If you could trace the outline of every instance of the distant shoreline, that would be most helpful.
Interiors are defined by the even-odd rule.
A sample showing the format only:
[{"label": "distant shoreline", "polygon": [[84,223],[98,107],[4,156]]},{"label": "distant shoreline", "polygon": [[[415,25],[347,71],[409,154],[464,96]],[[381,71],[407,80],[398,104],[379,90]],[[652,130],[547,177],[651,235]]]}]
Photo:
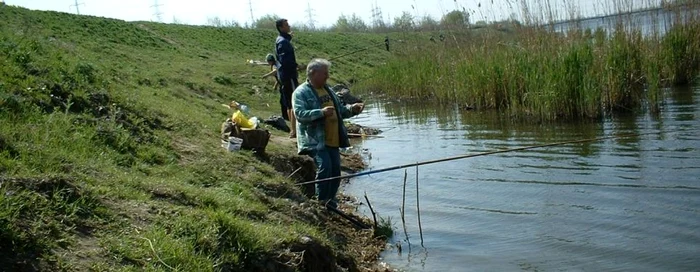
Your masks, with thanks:
[{"label": "distant shoreline", "polygon": [[662,7],[658,7],[646,8],[635,10],[628,12],[619,13],[595,16],[557,21],[541,24],[539,26],[549,26],[566,24],[574,22],[579,22],[583,21],[601,19],[618,17],[651,12],[667,12],[671,11],[676,8],[682,8],[690,6],[689,4],[685,4],[681,5]]}]

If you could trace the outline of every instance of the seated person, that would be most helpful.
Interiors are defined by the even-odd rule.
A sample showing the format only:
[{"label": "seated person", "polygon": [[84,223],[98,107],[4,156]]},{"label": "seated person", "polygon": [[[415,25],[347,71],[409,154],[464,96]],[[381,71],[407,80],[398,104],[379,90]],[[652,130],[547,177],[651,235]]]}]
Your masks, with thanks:
[{"label": "seated person", "polygon": [[[272,87],[276,89],[279,85],[279,77],[277,76],[277,72],[280,66],[280,65],[272,54],[267,54],[266,59],[266,60],[269,66],[270,64],[271,71],[266,74],[265,74],[260,78],[265,78],[274,75],[276,80],[274,87]],[[306,65],[303,65],[301,63],[297,69],[299,71],[306,69]]]}]

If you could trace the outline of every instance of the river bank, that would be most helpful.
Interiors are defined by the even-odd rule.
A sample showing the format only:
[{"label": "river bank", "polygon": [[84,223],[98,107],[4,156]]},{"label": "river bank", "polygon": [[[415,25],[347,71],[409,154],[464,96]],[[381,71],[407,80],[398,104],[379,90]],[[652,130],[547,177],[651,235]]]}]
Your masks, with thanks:
[{"label": "river bank", "polygon": [[[312,199],[301,204],[290,206],[295,213],[303,214],[303,217],[318,222],[322,228],[333,234],[339,244],[344,244],[342,251],[350,259],[334,261],[326,258],[333,253],[319,251],[310,253],[314,256],[303,262],[304,267],[295,267],[302,271],[333,271],[339,269],[349,269],[349,271],[368,271],[385,272],[396,271],[380,260],[380,254],[386,249],[388,237],[377,236],[375,229],[362,229],[339,215],[331,212]],[[294,152],[280,154],[257,156],[263,161],[270,164],[281,174],[297,182],[311,181],[315,179],[315,165],[310,157],[296,155],[296,139],[292,139],[284,135],[275,135],[269,140]],[[359,202],[354,198],[339,192],[339,210],[368,226],[375,225],[369,218],[363,216],[358,212]],[[342,175],[359,172],[365,169],[367,165],[358,153],[342,153],[341,158]],[[306,197],[311,198],[314,194],[314,184],[303,186],[302,191]],[[362,128],[373,135],[379,134],[379,130],[374,129],[356,124],[352,124],[354,128]],[[345,264],[349,267],[328,265],[330,264]],[[347,184],[347,179],[341,189]],[[300,251],[297,246],[296,251]]]},{"label": "river bank", "polygon": [[[252,116],[268,117],[279,113],[279,93],[272,88],[273,83],[260,78],[269,68],[250,64],[246,60],[263,58],[277,34],[272,30],[163,24],[150,22],[133,22],[47,11],[35,11],[3,5],[0,10],[0,132],[0,267],[20,271],[113,271],[136,270],[167,271],[288,271],[320,269],[350,271],[371,270],[384,244],[370,232],[355,229],[310,200],[288,174],[296,169],[278,171],[275,166],[249,151],[229,152],[221,147],[219,127],[232,113],[220,105],[235,100],[250,107]],[[382,34],[306,33],[297,36],[298,58],[307,59],[318,52],[344,52],[349,44],[364,48],[384,39]],[[334,62],[334,81],[339,82],[358,80],[370,67],[349,56]],[[296,149],[276,140],[287,133],[271,130],[274,137],[266,149],[271,160],[289,162]],[[378,50],[366,53],[381,62],[390,53]]]}]

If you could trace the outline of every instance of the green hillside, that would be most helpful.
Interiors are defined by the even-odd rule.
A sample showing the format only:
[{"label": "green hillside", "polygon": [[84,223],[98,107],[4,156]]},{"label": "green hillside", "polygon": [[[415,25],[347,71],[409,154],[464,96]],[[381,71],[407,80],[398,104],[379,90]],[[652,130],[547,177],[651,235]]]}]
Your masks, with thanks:
[{"label": "green hillside", "polygon": [[[288,174],[303,160],[294,157],[294,147],[282,140],[285,132],[274,131],[266,156],[260,157],[246,151],[230,153],[219,147],[219,124],[231,113],[220,105],[233,99],[251,106],[251,114],[264,118],[279,113],[278,92],[272,89],[272,81],[258,78],[269,70],[268,66],[247,64],[248,59],[262,60],[273,48],[276,31],[134,22],[2,6],[0,12],[0,267],[18,271],[94,270],[263,271],[358,269],[369,266],[383,244],[369,233],[358,232],[303,196]],[[298,33],[295,38],[299,62],[304,63],[314,56],[328,58],[384,42],[382,34]],[[333,61],[332,83],[353,83],[368,77],[371,68],[391,56],[379,47]]]}]

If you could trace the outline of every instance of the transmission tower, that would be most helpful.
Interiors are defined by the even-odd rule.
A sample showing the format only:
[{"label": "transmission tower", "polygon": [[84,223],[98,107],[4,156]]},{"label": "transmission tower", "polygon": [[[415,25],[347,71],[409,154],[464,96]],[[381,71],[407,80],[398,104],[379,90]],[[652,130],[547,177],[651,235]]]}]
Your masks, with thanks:
[{"label": "transmission tower", "polygon": [[313,15],[314,10],[313,10],[308,2],[307,3],[307,8],[306,13],[307,11],[308,26],[310,29],[315,30],[315,26],[314,13]]},{"label": "transmission tower", "polygon": [[372,27],[376,28],[376,18],[375,7],[373,3],[371,5],[371,19],[370,23],[372,24]]},{"label": "transmission tower", "polygon": [[74,4],[69,6],[69,8],[71,7],[75,7],[76,9],[77,14],[80,15],[79,8],[80,5],[86,5],[83,2],[79,3],[78,4],[78,0],[75,0]]},{"label": "transmission tower", "polygon": [[382,12],[375,0],[375,4],[372,7],[372,23],[375,29],[376,28],[383,26],[383,17]]},{"label": "transmission tower", "polygon": [[154,12],[153,16],[155,16],[158,22],[162,22],[162,12],[160,11],[160,7],[163,5],[158,3],[158,0],[154,0],[154,4],[151,6],[154,10]]},{"label": "transmission tower", "polygon": [[250,25],[252,28],[255,22],[254,16],[253,13],[252,0],[249,0],[249,4],[250,16],[251,23]]}]

